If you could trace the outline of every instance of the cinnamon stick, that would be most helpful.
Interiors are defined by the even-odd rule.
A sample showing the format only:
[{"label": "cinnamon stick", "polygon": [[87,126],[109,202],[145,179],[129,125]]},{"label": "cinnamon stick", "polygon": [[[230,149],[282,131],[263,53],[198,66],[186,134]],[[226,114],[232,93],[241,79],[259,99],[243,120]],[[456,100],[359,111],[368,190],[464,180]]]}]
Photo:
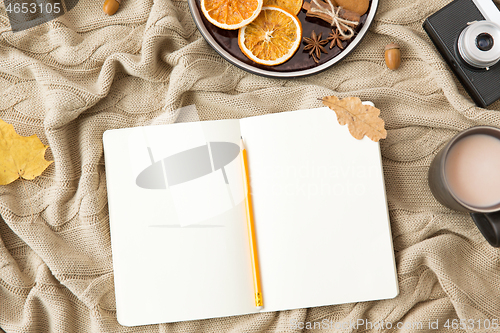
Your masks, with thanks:
[{"label": "cinnamon stick", "polygon": [[[311,3],[304,1],[302,8],[307,11],[306,16],[309,17],[315,17],[325,21],[332,24],[332,19],[329,15],[315,12],[315,13],[310,12],[311,7]],[[340,7],[340,9],[338,13],[339,17],[343,18],[343,19],[356,22],[360,22],[360,15],[357,13]],[[320,1],[321,6],[324,9],[330,9],[330,7],[326,2]],[[336,11],[338,7],[333,7]],[[354,24],[350,26],[355,26]]]}]

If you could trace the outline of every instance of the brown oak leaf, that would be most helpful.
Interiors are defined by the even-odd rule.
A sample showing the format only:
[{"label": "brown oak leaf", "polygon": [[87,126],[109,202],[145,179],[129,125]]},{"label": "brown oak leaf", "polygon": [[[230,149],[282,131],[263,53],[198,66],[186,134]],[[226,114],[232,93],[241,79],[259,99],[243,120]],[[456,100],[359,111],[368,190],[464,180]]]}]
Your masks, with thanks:
[{"label": "brown oak leaf", "polygon": [[349,131],[354,138],[358,139],[362,139],[365,135],[376,142],[387,137],[387,132],[384,127],[384,121],[379,117],[380,113],[380,110],[370,105],[362,104],[362,101],[356,97],[348,97],[340,99],[335,96],[327,96],[322,99],[323,104],[327,106],[336,112],[337,117],[339,124],[343,125],[347,124]]}]

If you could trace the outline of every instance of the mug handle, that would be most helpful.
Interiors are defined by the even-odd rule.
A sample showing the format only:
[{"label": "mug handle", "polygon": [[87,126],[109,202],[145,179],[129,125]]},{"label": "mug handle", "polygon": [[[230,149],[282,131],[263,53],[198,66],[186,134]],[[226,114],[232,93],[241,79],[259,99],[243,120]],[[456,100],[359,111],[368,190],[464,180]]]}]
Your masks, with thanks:
[{"label": "mug handle", "polygon": [[482,234],[489,243],[494,247],[500,247],[500,211],[490,213],[470,213],[471,217]]}]

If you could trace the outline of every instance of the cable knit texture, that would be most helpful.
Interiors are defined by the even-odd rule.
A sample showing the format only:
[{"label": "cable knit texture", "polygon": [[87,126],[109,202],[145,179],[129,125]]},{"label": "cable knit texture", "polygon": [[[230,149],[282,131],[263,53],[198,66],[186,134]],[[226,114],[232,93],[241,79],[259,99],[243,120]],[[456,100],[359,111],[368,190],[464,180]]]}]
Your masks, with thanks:
[{"label": "cable knit texture", "polygon": [[[483,110],[474,105],[422,29],[423,20],[446,4],[448,0],[425,1],[381,0],[377,15],[365,38],[353,53],[331,68],[317,75],[295,79],[271,79],[250,74],[230,64],[211,49],[197,30],[185,0],[124,0],[116,14],[109,17],[102,13],[102,2],[81,0],[67,13],[54,20],[24,31],[12,34],[4,5],[0,7],[0,118],[12,124],[18,133],[25,136],[36,134],[50,147],[45,157],[55,161],[41,176],[31,181],[18,180],[0,188],[0,328],[8,332],[299,332],[289,322],[351,321],[360,318],[374,322],[427,322],[439,319],[441,326],[448,319],[497,319],[500,312],[500,253],[485,241],[468,215],[445,208],[434,199],[427,184],[427,170],[438,150],[457,132],[475,125],[500,126],[500,101]],[[118,325],[116,317],[102,133],[108,129],[174,122],[179,107],[195,104],[201,120],[237,118],[322,106],[319,98],[327,95],[354,96],[375,102],[386,124],[388,137],[380,142],[400,290],[400,295],[393,299],[206,320],[128,328]],[[401,46],[402,66],[391,72],[384,64],[384,46],[393,41]],[[366,331],[364,328],[343,327],[336,332]],[[407,327],[399,332],[415,331]]]}]

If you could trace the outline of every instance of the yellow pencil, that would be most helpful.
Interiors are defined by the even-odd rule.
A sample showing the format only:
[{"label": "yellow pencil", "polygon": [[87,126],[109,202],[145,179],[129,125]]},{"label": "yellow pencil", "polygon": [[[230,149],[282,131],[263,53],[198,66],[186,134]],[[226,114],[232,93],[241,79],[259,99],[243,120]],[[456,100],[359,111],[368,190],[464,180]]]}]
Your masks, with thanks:
[{"label": "yellow pencil", "polygon": [[247,222],[249,238],[251,256],[253,279],[254,283],[255,299],[255,303],[258,311],[263,308],[263,298],[261,286],[259,267],[254,221],[253,210],[251,196],[249,176],[248,161],[247,154],[242,138],[241,140],[241,155],[242,163],[244,170],[244,177],[246,200],[246,204]]}]

